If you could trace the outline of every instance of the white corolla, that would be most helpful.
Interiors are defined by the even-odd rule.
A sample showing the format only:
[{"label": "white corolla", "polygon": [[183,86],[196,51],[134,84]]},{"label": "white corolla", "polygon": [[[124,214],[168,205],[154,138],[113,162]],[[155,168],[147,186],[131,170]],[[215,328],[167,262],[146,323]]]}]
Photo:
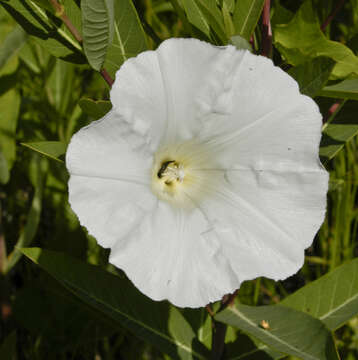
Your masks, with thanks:
[{"label": "white corolla", "polygon": [[145,294],[155,300],[167,299],[175,305],[183,307],[200,307],[238,289],[243,281],[263,276],[277,280],[286,278],[299,270],[304,260],[304,249],[310,245],[325,216],[328,174],[321,165],[318,154],[322,121],[318,107],[311,98],[300,94],[297,82],[266,58],[230,46],[219,47],[194,39],[170,39],[162,43],[156,51],[147,51],[126,61],[117,73],[110,95],[113,108],[105,117],[78,131],[72,138],[67,151],[66,162],[69,173],[69,201],[80,222],[101,246],[111,249],[109,262],[123,270],[135,285]]}]

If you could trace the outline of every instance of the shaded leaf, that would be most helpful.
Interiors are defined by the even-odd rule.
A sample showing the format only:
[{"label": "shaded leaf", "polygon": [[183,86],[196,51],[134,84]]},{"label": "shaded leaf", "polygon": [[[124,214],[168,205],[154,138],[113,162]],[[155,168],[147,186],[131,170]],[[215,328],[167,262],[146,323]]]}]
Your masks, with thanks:
[{"label": "shaded leaf", "polygon": [[57,141],[43,141],[39,142],[23,143],[20,144],[50,158],[56,160],[60,162],[63,162],[59,157],[64,154],[65,154],[67,146],[65,143]]},{"label": "shaded leaf", "polygon": [[223,322],[236,327],[244,331],[277,350],[283,353],[309,360],[338,359],[331,333],[327,329],[322,322],[302,312],[279,305],[263,306],[257,307],[238,304],[238,305],[230,307],[215,315],[216,320]]},{"label": "shaded leaf", "polygon": [[45,270],[83,301],[128,329],[141,338],[151,343],[162,351],[168,354],[174,359],[207,359],[207,353],[202,344],[195,342],[195,334],[179,310],[165,302],[154,302],[142,294],[127,280],[113,275],[95,266],[80,262],[63,254],[36,248],[21,249],[25,255]]},{"label": "shaded leaf", "polygon": [[353,100],[349,100],[340,108],[331,122],[324,124],[323,131],[320,147],[320,156],[324,163],[331,159],[344,147],[345,143],[352,139],[356,135],[358,134],[358,119],[357,115],[358,111],[358,102]]},{"label": "shaded leaf", "polygon": [[34,192],[30,209],[27,215],[26,223],[21,232],[14,249],[10,254],[6,266],[6,272],[12,269],[21,258],[22,254],[19,250],[19,248],[29,246],[33,240],[36,234],[40,220],[42,208],[42,203],[44,183],[48,164],[46,160],[37,156],[31,158],[30,167],[30,180],[34,188]]},{"label": "shaded leaf", "polygon": [[17,340],[16,332],[14,331],[8,335],[0,346],[0,359],[5,360],[14,360],[17,358],[16,353],[16,338]]},{"label": "shaded leaf", "polygon": [[95,70],[99,71],[104,63],[109,45],[111,44],[113,38],[114,26],[114,5],[113,0],[81,0],[82,19],[83,47],[89,63]]},{"label": "shaded leaf", "polygon": [[108,49],[105,61],[104,66],[111,76],[114,77],[115,73],[120,67],[124,61],[131,57],[135,56],[139,53],[147,49],[146,37],[141,24],[137,13],[131,1],[132,0],[116,0],[114,3],[114,31],[113,40]]},{"label": "shaded leaf", "polygon": [[5,160],[6,162],[7,171],[2,172],[1,179],[2,183],[6,183],[9,179],[9,174],[15,160],[16,154],[16,129],[20,106],[21,101],[20,96],[15,89],[11,89],[4,94],[0,96],[0,147],[3,157],[1,161],[1,165],[2,169],[5,169]]},{"label": "shaded leaf", "polygon": [[358,100],[358,79],[347,79],[337,84],[324,87],[322,90],[319,94],[321,96],[336,98],[347,99]]},{"label": "shaded leaf", "polygon": [[21,27],[17,26],[16,26],[14,30],[8,35],[3,43],[0,48],[0,69],[5,65],[10,58],[18,53],[18,52],[24,44],[27,38],[26,34]]},{"label": "shaded leaf", "polygon": [[335,64],[335,63],[332,59],[324,57],[319,57],[304,63],[296,67],[290,69],[288,73],[298,82],[300,88],[300,92],[311,97],[315,97],[325,84],[327,82]]},{"label": "shaded leaf", "polygon": [[248,41],[256,26],[263,8],[265,0],[241,0],[236,2],[236,6],[234,11],[233,20],[236,32],[236,35],[240,35]]},{"label": "shaded leaf", "polygon": [[104,100],[95,101],[91,99],[86,98],[82,98],[79,102],[79,106],[81,107],[82,111],[96,120],[101,118],[105,115],[111,110],[112,106],[112,105],[110,101],[102,101]]},{"label": "shaded leaf", "polygon": [[320,25],[312,7],[311,1],[305,1],[293,18],[288,24],[284,24],[276,25],[274,29],[274,41],[275,45],[290,64],[297,66],[311,59],[319,56],[323,56],[331,58],[337,63],[332,72],[333,78],[345,78],[350,74],[354,74],[358,75],[358,57],[347,47],[343,44],[335,41],[328,40],[320,29]]}]

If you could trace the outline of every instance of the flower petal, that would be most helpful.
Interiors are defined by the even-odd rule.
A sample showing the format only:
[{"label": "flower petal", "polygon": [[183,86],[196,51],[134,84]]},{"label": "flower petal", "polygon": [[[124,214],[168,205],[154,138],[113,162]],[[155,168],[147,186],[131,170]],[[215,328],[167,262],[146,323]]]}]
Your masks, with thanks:
[{"label": "flower petal", "polygon": [[116,79],[111,91],[111,100],[115,108],[129,123],[138,124],[147,129],[153,149],[158,147],[160,142],[175,142],[185,140],[194,136],[198,133],[202,126],[200,119],[205,111],[213,111],[217,96],[221,91],[225,91],[225,84],[221,81],[223,74],[230,73],[231,57],[236,50],[232,47],[216,47],[196,39],[170,39],[163,42],[156,51],[148,51],[126,61],[116,74]]},{"label": "flower petal", "polygon": [[238,166],[245,168],[264,170],[287,169],[302,171],[306,169],[320,169],[321,167],[318,156],[318,148],[321,135],[322,118],[318,108],[314,101],[308,97],[300,94],[297,83],[288,75],[266,58],[246,53],[237,72],[232,75],[233,81],[231,93],[232,101],[236,104],[229,115],[212,116],[212,121],[207,121],[206,126],[200,134],[201,138],[207,139],[217,154],[224,169]]},{"label": "flower petal", "polygon": [[210,230],[211,225],[198,208],[190,212],[174,208],[169,203],[159,202],[156,210],[144,218],[138,226],[136,232],[132,234],[123,242],[113,247],[110,256],[110,262],[125,271],[127,275],[139,289],[148,296],[155,300],[167,299],[175,305],[182,307],[199,307],[219,299],[225,294],[239,286],[239,281],[220,251],[217,247],[218,240],[214,242],[207,240],[202,234]]},{"label": "flower petal", "polygon": [[66,165],[70,174],[69,189],[69,200],[72,208],[77,215],[82,225],[86,227],[91,235],[95,236],[100,244],[105,247],[109,247],[132,229],[142,217],[144,213],[153,207],[157,200],[151,192],[150,187],[152,157],[142,137],[134,132],[128,125],[115,111],[111,111],[103,119],[93,122],[88,126],[83,128],[73,136],[67,150],[66,157]]},{"label": "flower petal", "polygon": [[213,231],[220,239],[223,254],[241,281],[252,279],[259,276],[264,276],[277,280],[281,280],[296,273],[303,264],[304,254],[304,249],[311,245],[315,235],[323,221],[325,213],[326,195],[328,184],[328,173],[324,171],[315,171],[303,173],[292,172],[243,170],[233,171],[226,172],[222,187],[218,190],[215,197],[206,200],[202,206],[208,217],[215,226]]}]

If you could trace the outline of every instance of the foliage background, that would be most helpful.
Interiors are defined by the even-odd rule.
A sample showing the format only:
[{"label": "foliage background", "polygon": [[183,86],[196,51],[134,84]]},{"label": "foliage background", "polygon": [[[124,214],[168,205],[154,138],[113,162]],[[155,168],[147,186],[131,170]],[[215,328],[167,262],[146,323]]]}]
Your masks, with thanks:
[{"label": "foliage background", "polygon": [[[91,37],[97,36],[87,19],[91,17],[91,1],[63,0],[55,11],[51,0],[0,0],[0,317],[0,359],[176,359],[209,358],[209,352],[221,336],[226,345],[222,356],[229,359],[271,359],[289,355],[307,359],[335,359],[334,351],[309,355],[313,345],[308,343],[307,327],[292,313],[287,314],[287,322],[271,332],[274,339],[267,339],[258,319],[269,320],[270,327],[285,316],[280,307],[264,308],[255,306],[282,303],[304,312],[310,322],[315,317],[322,320],[327,331],[334,331],[334,342],[342,359],[358,359],[358,285],[357,240],[358,218],[357,201],[358,159],[356,134],[358,130],[358,0],[337,1],[329,0],[272,0],[269,16],[262,14],[264,1],[228,0],[114,0],[112,12],[106,12],[101,22],[105,35],[100,47],[91,46]],[[102,69],[106,68],[111,78],[125,59],[147,49],[155,49],[166,37],[196,37],[218,45],[232,44],[272,57],[273,61],[297,79],[303,92],[313,97],[319,105],[325,121],[320,152],[323,163],[330,172],[330,185],[326,220],[312,246],[307,250],[305,265],[299,273],[284,281],[276,282],[263,278],[243,283],[235,301],[235,308],[255,322],[255,326],[223,311],[213,320],[206,309],[179,310],[166,303],[156,304],[141,296],[126,279],[124,274],[107,263],[108,251],[98,246],[79,224],[67,201],[67,173],[63,162],[66,145],[75,131],[106,113],[112,107],[108,100],[109,88]],[[62,22],[64,12],[83,37],[83,45]],[[295,353],[280,348],[277,342],[282,340],[296,348]],[[294,292],[320,278],[307,290],[307,295]],[[111,0],[96,1],[96,7],[111,6]],[[292,340],[285,337],[290,328],[297,329]],[[212,305],[212,312],[221,311],[224,305]],[[19,250],[31,246],[55,252],[47,252],[34,249]],[[311,309],[302,306],[305,300],[311,301]],[[272,47],[268,23],[273,32]],[[326,273],[334,274],[328,278],[321,278]],[[229,325],[224,331],[221,320]],[[270,310],[263,315],[257,309]],[[336,320],[326,314],[333,312]]]}]

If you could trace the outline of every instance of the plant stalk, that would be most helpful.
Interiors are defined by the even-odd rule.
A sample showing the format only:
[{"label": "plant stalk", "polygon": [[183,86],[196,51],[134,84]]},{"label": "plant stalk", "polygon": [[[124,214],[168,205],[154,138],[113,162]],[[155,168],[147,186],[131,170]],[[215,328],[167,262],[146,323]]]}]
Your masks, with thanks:
[{"label": "plant stalk", "polygon": [[[64,6],[60,4],[57,0],[50,0],[53,7],[55,11],[56,16],[59,17],[77,41],[82,45],[83,39],[80,33],[67,16],[65,12]],[[101,75],[106,82],[111,87],[114,81],[105,69],[102,69],[100,72]]]},{"label": "plant stalk", "polygon": [[262,51],[261,53],[263,56],[270,57],[272,56],[272,32],[270,18],[270,0],[265,0],[262,16]]}]

